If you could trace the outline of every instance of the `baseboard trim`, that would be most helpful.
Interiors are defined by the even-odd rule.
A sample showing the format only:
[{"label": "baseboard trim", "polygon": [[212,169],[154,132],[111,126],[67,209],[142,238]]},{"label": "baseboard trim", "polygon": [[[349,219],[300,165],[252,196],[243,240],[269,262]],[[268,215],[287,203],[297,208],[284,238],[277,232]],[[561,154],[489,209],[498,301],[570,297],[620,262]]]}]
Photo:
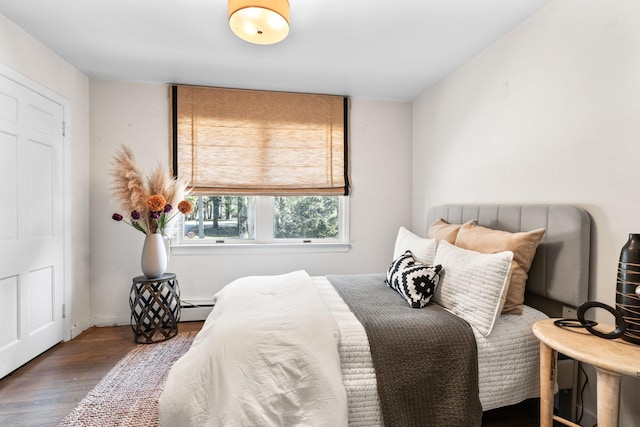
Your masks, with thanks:
[{"label": "baseboard trim", "polygon": [[78,336],[79,334],[93,326],[89,319],[84,319],[83,321],[74,323],[71,328],[70,335],[70,339],[72,339]]},{"label": "baseboard trim", "polygon": [[180,321],[201,321],[205,320],[213,308],[214,304],[212,300],[181,300],[181,312]]}]

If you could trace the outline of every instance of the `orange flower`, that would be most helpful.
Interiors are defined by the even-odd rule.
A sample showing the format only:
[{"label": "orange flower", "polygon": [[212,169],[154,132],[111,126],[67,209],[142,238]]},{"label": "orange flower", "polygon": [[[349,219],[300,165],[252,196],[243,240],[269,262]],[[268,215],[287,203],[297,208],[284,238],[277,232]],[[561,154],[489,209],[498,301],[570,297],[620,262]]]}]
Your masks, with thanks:
[{"label": "orange flower", "polygon": [[151,212],[159,212],[163,210],[166,204],[166,201],[163,196],[159,195],[153,195],[148,199],[147,204],[148,207]]},{"label": "orange flower", "polygon": [[178,203],[178,210],[183,214],[187,215],[193,211],[193,206],[191,202],[187,200],[184,200]]}]

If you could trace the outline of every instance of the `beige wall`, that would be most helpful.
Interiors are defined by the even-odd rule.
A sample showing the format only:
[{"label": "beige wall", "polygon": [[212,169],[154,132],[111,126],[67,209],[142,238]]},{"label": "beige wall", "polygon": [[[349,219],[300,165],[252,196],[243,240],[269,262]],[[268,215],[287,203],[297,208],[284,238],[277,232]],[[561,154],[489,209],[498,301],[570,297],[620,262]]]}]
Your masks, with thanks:
[{"label": "beige wall", "polygon": [[[352,247],[348,253],[304,253],[274,254],[218,253],[206,255],[171,255],[168,270],[177,273],[183,299],[211,299],[216,292],[233,279],[248,275],[279,274],[302,269],[313,275],[384,272],[391,260],[397,229],[402,225],[409,227],[411,220],[410,192],[411,174],[411,104],[395,102],[352,99],[350,139],[352,193],[350,197],[350,232]],[[91,80],[91,217],[91,314],[96,325],[123,324],[129,321],[128,295],[132,277],[140,274],[140,255],[144,236],[126,225],[112,221],[110,217],[119,208],[111,201],[109,168],[111,156],[121,144],[130,145],[142,169],[148,170],[160,162],[168,165],[168,90],[166,85]]]},{"label": "beige wall", "polygon": [[[615,304],[616,271],[619,252],[630,232],[640,232],[639,164],[640,150],[640,2],[629,0],[555,0],[522,25],[420,97],[414,102],[413,195],[413,224],[415,229],[425,231],[425,211],[430,206],[445,203],[490,203],[553,202],[577,204],[587,209],[593,217],[592,272],[590,299]],[[640,378],[623,380],[621,427],[640,426]],[[592,396],[596,377],[590,374],[589,388]],[[593,410],[593,402],[587,402],[588,409]]]},{"label": "beige wall", "polygon": [[67,100],[70,112],[66,110],[70,152],[69,157],[71,214],[71,277],[67,277],[70,283],[71,296],[66,296],[67,300],[71,300],[71,310],[67,310],[71,316],[71,332],[74,336],[90,326],[89,299],[89,267],[88,256],[89,234],[89,111],[89,78],[70,65],[2,15],[0,15],[0,62]]}]

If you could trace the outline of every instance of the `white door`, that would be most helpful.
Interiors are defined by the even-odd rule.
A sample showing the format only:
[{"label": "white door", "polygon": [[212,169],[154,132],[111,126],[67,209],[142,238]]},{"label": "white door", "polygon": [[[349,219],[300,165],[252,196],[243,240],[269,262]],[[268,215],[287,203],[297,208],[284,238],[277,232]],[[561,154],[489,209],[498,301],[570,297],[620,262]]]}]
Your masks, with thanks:
[{"label": "white door", "polygon": [[63,171],[63,106],[0,74],[0,379],[4,376],[62,340],[64,336],[63,305],[64,288]]}]

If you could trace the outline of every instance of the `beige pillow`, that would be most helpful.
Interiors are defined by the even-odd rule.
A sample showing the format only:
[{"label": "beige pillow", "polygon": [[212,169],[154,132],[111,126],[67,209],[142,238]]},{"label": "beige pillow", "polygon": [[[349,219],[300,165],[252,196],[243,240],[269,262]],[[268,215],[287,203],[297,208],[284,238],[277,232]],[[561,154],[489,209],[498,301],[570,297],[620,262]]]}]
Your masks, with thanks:
[{"label": "beige pillow", "polygon": [[506,298],[502,313],[517,314],[522,314],[523,310],[525,287],[528,275],[537,247],[545,232],[544,228],[523,232],[512,233],[504,231],[491,229],[473,224],[465,223],[459,230],[455,241],[455,245],[462,248],[490,254],[505,251],[512,251],[514,255],[512,263],[511,275]]},{"label": "beige pillow", "polygon": [[[431,238],[436,240],[437,243],[441,240],[444,240],[451,244],[454,244],[459,230],[463,224],[451,224],[446,221],[442,219],[440,219],[432,223],[427,233],[427,238]],[[476,219],[468,221],[466,224],[476,224]]]}]

